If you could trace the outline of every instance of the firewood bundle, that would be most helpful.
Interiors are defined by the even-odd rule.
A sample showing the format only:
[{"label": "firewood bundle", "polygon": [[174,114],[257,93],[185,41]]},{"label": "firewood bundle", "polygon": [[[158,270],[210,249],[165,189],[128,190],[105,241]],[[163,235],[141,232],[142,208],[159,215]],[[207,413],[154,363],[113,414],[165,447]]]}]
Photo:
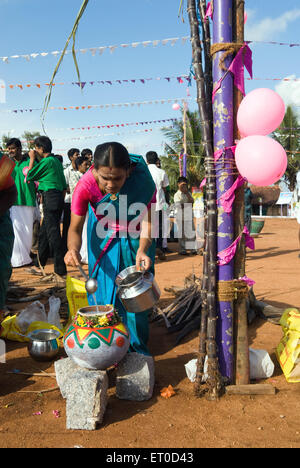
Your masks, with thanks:
[{"label": "firewood bundle", "polygon": [[173,293],[175,297],[171,304],[164,308],[163,309],[158,306],[155,307],[152,317],[152,321],[160,321],[164,322],[169,333],[180,332],[177,336],[175,343],[176,346],[188,333],[194,330],[198,330],[200,325],[202,300],[200,290],[200,279],[192,274],[185,278],[184,287],[173,286],[165,289],[165,291]]}]

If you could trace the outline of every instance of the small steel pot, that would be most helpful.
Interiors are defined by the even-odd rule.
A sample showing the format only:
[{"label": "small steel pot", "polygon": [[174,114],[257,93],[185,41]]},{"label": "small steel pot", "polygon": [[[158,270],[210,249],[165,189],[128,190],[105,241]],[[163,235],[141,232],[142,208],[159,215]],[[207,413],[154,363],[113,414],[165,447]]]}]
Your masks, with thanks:
[{"label": "small steel pot", "polygon": [[124,307],[128,312],[137,313],[145,311],[152,308],[159,299],[161,293],[152,273],[148,271],[138,271],[134,265],[125,269],[118,274],[116,278],[116,283],[118,287],[117,293]]},{"label": "small steel pot", "polygon": [[26,336],[31,340],[28,344],[28,351],[30,356],[34,359],[38,361],[51,361],[56,357],[59,352],[59,347],[58,338],[60,337],[60,333],[56,330],[50,329],[40,329],[32,332]]}]

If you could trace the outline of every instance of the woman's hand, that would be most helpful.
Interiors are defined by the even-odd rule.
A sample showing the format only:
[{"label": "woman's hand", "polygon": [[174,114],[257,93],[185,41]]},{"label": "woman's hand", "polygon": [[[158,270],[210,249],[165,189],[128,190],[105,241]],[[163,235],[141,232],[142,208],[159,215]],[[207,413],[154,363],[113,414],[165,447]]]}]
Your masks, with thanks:
[{"label": "woman's hand", "polygon": [[71,249],[70,251],[69,249],[64,258],[66,265],[73,266],[77,267],[76,266],[80,265],[81,261],[81,257],[80,253],[76,250],[75,249]]},{"label": "woman's hand", "polygon": [[138,271],[143,270],[147,271],[148,270],[149,270],[152,264],[151,258],[142,250],[139,249],[137,252],[136,259],[136,267]]}]

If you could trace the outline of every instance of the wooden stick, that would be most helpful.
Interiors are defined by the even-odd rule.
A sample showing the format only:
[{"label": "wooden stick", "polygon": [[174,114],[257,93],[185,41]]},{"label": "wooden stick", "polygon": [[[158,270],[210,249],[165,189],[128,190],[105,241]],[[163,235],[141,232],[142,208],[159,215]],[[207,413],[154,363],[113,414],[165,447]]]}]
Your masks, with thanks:
[{"label": "wooden stick", "polygon": [[[250,368],[249,353],[248,334],[247,311],[246,298],[242,298],[234,303],[234,339],[235,377],[234,381],[236,385],[245,385],[250,383]],[[244,43],[244,0],[233,0],[233,30],[234,42],[240,43]],[[234,206],[234,219],[235,237],[244,228],[244,185],[236,191]],[[245,275],[245,241],[243,237],[238,245],[234,261],[234,277],[237,279]],[[239,139],[240,135],[238,130],[236,117],[238,109],[243,97],[241,92],[234,86],[233,96],[234,102],[234,139]]]},{"label": "wooden stick", "polygon": [[45,389],[37,391],[24,391],[26,390],[17,391],[17,393],[45,393],[54,391],[59,389],[59,387],[57,386],[50,389]]},{"label": "wooden stick", "polygon": [[262,394],[270,395],[274,395],[276,392],[276,388],[274,387],[270,384],[248,384],[244,385],[232,385],[225,387],[225,390],[226,394],[231,395],[264,395]]},{"label": "wooden stick", "polygon": [[19,375],[33,376],[44,377],[50,377],[52,378],[56,376],[56,374],[54,373],[49,374],[37,373],[32,373],[20,372],[9,371],[5,372],[8,374]]}]

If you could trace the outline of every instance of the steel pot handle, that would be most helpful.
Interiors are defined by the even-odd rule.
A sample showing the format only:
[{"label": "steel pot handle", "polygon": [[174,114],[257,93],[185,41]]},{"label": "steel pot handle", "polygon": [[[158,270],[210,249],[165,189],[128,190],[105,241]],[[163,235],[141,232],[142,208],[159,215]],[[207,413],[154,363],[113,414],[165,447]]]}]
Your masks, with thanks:
[{"label": "steel pot handle", "polygon": [[146,274],[145,266],[145,262],[143,259],[140,264],[140,270],[144,276],[145,272]]}]

